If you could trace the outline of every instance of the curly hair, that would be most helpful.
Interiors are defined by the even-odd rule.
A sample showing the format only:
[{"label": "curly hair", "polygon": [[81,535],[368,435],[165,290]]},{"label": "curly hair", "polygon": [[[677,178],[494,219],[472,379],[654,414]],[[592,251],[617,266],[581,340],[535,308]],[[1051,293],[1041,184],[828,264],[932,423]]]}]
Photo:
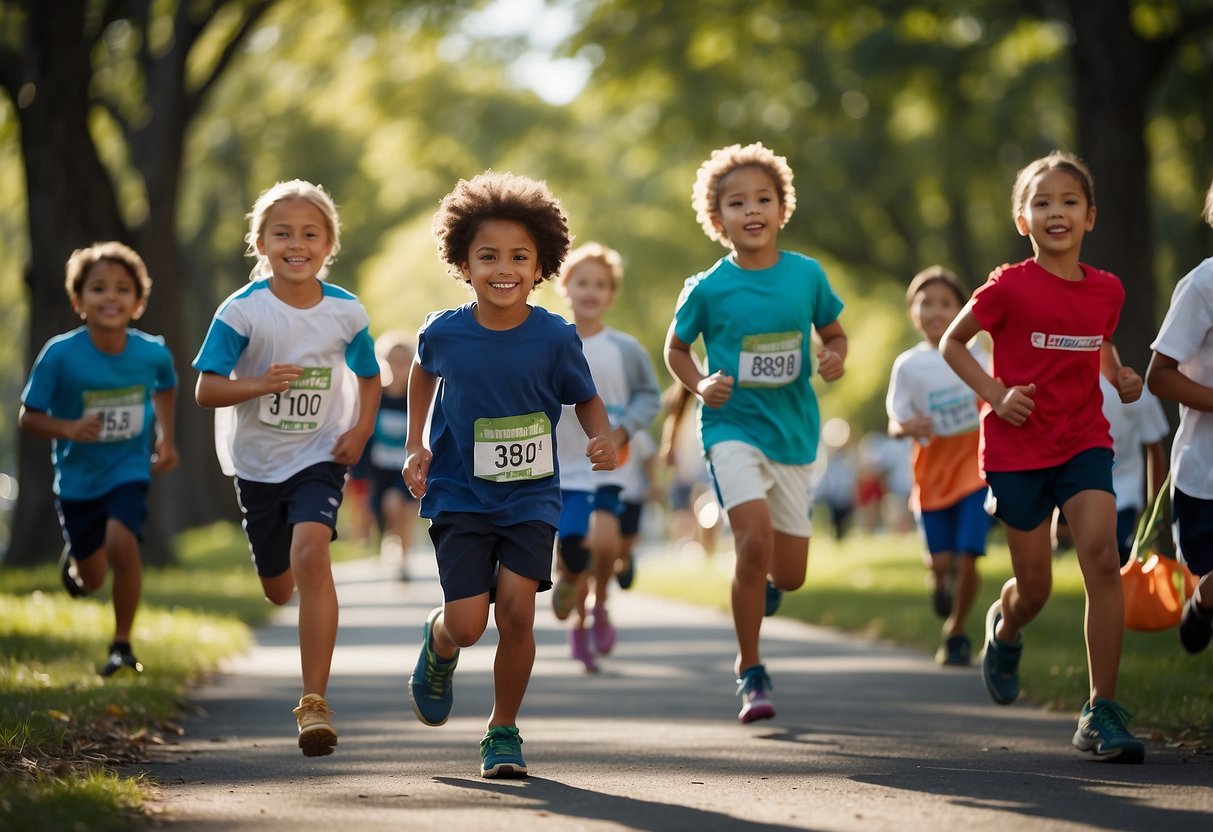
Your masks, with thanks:
[{"label": "curly hair", "polygon": [[1210,226],[1213,226],[1213,184],[1211,184],[1209,189],[1206,194],[1204,206],[1203,217]]},{"label": "curly hair", "polygon": [[560,289],[567,285],[568,280],[575,268],[583,263],[593,261],[601,263],[608,271],[611,277],[612,291],[617,291],[619,284],[623,277],[622,258],[618,252],[597,242],[590,242],[580,246],[569,254],[557,278],[557,285]]},{"label": "curly hair", "polygon": [[1092,174],[1084,161],[1074,154],[1061,150],[1054,150],[1046,156],[1036,159],[1018,172],[1012,190],[1012,215],[1015,219],[1023,214],[1023,209],[1028,197],[1028,191],[1033,181],[1042,174],[1059,169],[1068,172],[1080,183],[1089,207],[1095,207],[1095,190]]},{"label": "curly hair", "polygon": [[331,196],[323,186],[296,179],[278,182],[260,194],[246,218],[249,222],[249,229],[245,236],[247,247],[245,254],[256,258],[256,262],[250,274],[250,280],[270,276],[271,270],[267,257],[257,251],[257,242],[263,236],[269,213],[274,206],[280,202],[292,199],[304,200],[314,205],[321,212],[327,234],[332,246],[317,276],[323,280],[327,275],[330,267],[341,247],[340,236],[341,229],[336,206]]},{"label": "curly hair", "polygon": [[956,296],[959,306],[964,306],[968,299],[966,290],[955,273],[940,265],[932,265],[922,270],[914,276],[908,286],[906,294],[906,304],[908,308],[912,305],[916,296],[928,286],[937,283],[941,283],[947,286]]},{"label": "curly hair", "polygon": [[150,295],[152,283],[145,264],[141,257],[130,247],[118,241],[99,242],[73,251],[65,265],[65,291],[74,305],[79,299],[80,293],[90,270],[99,262],[105,260],[124,267],[130,274],[135,283],[136,297],[142,302]]},{"label": "curly hair", "polygon": [[534,285],[558,275],[571,243],[567,219],[545,182],[509,173],[487,171],[468,180],[460,179],[452,191],[443,197],[433,219],[433,231],[440,259],[447,264],[449,274],[463,281],[461,267],[468,263],[471,243],[483,221],[492,219],[516,221],[525,227],[536,246],[540,273]]},{"label": "curly hair", "polygon": [[719,216],[719,184],[729,174],[740,167],[756,167],[766,172],[774,183],[780,203],[784,206],[784,216],[780,227],[785,226],[795,210],[796,198],[792,171],[785,157],[778,155],[758,142],[743,146],[736,144],[714,150],[709,158],[700,165],[692,191],[691,203],[698,221],[709,239],[715,240],[730,248],[732,243],[714,225],[713,218]]}]

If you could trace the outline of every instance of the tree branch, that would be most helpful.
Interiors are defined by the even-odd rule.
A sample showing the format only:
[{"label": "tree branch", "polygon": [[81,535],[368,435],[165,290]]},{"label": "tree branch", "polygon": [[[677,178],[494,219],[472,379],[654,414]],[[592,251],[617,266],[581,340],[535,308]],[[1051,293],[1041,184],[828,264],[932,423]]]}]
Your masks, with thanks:
[{"label": "tree branch", "polygon": [[[186,103],[186,112],[188,118],[196,114],[204,98],[230,63],[254,26],[275,2],[275,0],[260,0],[248,8],[247,15],[235,33],[225,46],[210,73],[195,90],[187,94]],[[193,40],[198,36],[196,31],[188,44],[192,46]]]}]

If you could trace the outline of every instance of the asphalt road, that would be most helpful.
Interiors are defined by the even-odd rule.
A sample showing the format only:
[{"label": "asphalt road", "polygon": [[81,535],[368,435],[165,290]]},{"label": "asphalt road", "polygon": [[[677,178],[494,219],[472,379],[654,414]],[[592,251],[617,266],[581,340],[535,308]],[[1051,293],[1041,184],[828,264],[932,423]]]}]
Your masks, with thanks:
[{"label": "asphalt road", "polygon": [[399,582],[394,567],[366,560],[336,567],[342,617],[328,698],[341,739],[334,755],[307,759],[297,750],[292,709],[300,695],[294,606],[258,633],[257,645],[191,697],[200,712],[185,722],[187,734],[141,767],[159,785],[158,818],[172,832],[420,829],[431,830],[884,830],[938,832],[955,829],[1204,831],[1213,827],[1213,758],[1151,744],[1141,767],[1096,761],[1069,746],[1077,715],[1045,712],[1024,704],[998,708],[988,700],[975,669],[940,669],[930,656],[775,617],[764,624],[764,657],[774,682],[775,720],[740,726],[732,670],[735,649],[730,618],[719,612],[617,591],[611,603],[621,638],[599,674],[590,677],[568,657],[564,626],[553,618],[542,594],[536,622],[537,662],[519,723],[531,777],[513,782],[480,779],[478,745],[490,709],[495,630],[461,655],[451,720],[437,729],[416,721],[404,689],[418,652],[423,618],[441,599],[430,556],[414,553],[409,563],[413,581]]}]

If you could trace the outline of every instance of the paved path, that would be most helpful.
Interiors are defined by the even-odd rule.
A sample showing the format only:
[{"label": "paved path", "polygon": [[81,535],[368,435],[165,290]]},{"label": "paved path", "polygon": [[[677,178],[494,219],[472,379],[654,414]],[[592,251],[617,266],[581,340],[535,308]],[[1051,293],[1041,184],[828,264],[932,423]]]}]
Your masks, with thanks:
[{"label": "paved path", "polygon": [[455,678],[456,701],[450,722],[436,729],[415,721],[404,685],[416,659],[422,622],[441,597],[429,555],[411,558],[414,581],[398,582],[392,569],[371,561],[338,565],[341,623],[329,695],[341,741],[331,757],[307,759],[298,752],[291,709],[298,697],[298,663],[293,606],[258,634],[257,646],[193,696],[203,713],[186,721],[187,735],[144,768],[161,784],[162,819],[171,832],[421,829],[458,830],[892,830],[1013,829],[1203,830],[1213,828],[1213,761],[1152,745],[1144,767],[1097,762],[1069,747],[1075,718],[1018,705],[1004,709],[990,704],[974,670],[940,670],[929,656],[778,618],[764,623],[764,656],[775,683],[776,719],[746,727],[735,722],[732,622],[719,612],[616,591],[612,603],[621,639],[598,676],[587,676],[567,656],[564,631],[540,596],[535,671],[520,721],[531,778],[489,782],[478,777],[478,746],[490,706],[495,632],[491,626],[480,644],[464,651]]}]

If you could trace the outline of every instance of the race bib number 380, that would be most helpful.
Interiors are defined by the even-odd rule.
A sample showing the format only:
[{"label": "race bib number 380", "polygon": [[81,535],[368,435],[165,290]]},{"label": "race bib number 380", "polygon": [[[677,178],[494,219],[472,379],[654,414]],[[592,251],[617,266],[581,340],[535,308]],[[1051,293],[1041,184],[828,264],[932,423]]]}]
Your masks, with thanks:
[{"label": "race bib number 380", "polygon": [[286,391],[262,396],[260,400],[259,421],[269,427],[280,431],[298,433],[314,432],[324,423],[332,390],[332,367],[327,367],[305,368],[300,377],[292,382]]},{"label": "race bib number 380", "polygon": [[538,479],[554,475],[551,423],[545,413],[537,412],[513,417],[477,419],[474,423],[474,475],[478,478],[499,482],[523,479]]},{"label": "race bib number 380", "polygon": [[146,395],[145,386],[137,385],[127,388],[103,390],[89,390],[83,392],[84,415],[98,414],[101,421],[101,432],[96,441],[103,442],[114,442],[127,440],[139,435],[143,432]]},{"label": "race bib number 380", "polygon": [[801,373],[803,333],[798,331],[743,336],[738,368],[738,381],[742,387],[779,387],[795,381]]}]

